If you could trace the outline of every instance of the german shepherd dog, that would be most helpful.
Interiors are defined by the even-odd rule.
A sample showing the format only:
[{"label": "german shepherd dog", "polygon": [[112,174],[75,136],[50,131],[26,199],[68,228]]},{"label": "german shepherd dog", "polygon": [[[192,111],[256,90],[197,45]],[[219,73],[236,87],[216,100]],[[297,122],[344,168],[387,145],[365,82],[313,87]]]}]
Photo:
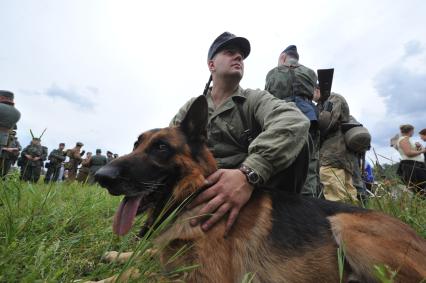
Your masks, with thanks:
[{"label": "german shepherd dog", "polygon": [[[338,247],[345,250],[343,282],[379,282],[374,273],[375,265],[386,265],[397,272],[395,282],[419,282],[426,277],[426,240],[417,235],[413,229],[400,221],[385,214],[344,204],[285,193],[285,183],[282,191],[254,190],[251,198],[241,211],[232,229],[225,238],[225,219],[205,233],[199,226],[192,227],[187,219],[196,217],[200,207],[189,210],[182,209],[173,223],[156,238],[155,242],[165,247],[159,251],[160,261],[167,270],[166,261],[186,244],[191,249],[179,258],[181,266],[200,265],[183,277],[184,282],[240,282],[248,272],[254,274],[253,282],[339,282],[341,278],[338,269]],[[137,214],[149,210],[148,227],[171,200],[174,205],[167,209],[169,213],[202,188],[206,177],[217,170],[215,160],[206,145],[207,103],[204,97],[200,96],[194,102],[180,126],[148,131],[139,136],[131,153],[117,159],[100,169],[96,175],[97,181],[113,195],[125,195],[114,217],[113,231],[121,236],[128,233]]]}]

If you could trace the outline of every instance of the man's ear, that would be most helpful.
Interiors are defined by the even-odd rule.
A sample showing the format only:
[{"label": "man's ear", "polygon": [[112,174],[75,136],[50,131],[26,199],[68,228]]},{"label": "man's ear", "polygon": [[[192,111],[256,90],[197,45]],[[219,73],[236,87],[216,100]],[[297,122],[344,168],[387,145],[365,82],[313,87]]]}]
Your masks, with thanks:
[{"label": "man's ear", "polygon": [[201,95],[195,99],[191,106],[187,112],[185,117],[179,126],[190,141],[203,141],[206,139],[207,135],[208,111],[208,105],[205,96]]},{"label": "man's ear", "polygon": [[214,71],[215,69],[214,61],[212,60],[208,60],[207,62],[209,70],[210,70],[210,72]]}]

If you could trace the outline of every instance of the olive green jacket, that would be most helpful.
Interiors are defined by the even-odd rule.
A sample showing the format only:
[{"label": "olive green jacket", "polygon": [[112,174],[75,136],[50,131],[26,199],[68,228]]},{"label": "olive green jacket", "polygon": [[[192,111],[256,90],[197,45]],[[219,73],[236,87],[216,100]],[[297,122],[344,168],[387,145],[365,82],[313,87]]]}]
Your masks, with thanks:
[{"label": "olive green jacket", "polygon": [[55,149],[51,151],[48,158],[50,161],[50,166],[54,166],[55,168],[59,168],[61,167],[61,163],[66,159],[65,153],[63,150],[59,149]]},{"label": "olive green jacket", "polygon": [[[207,95],[208,109],[208,139],[207,144],[217,161],[219,168],[237,168],[243,163],[257,172],[265,183],[272,175],[285,169],[293,162],[303,147],[308,135],[309,121],[293,103],[288,103],[276,98],[266,91],[239,88],[216,109],[209,91]],[[182,121],[195,98],[193,98],[184,105],[170,123],[171,126],[176,126]],[[254,139],[248,146],[243,123],[236,103],[240,103],[242,111],[245,115],[245,120],[254,134]]]},{"label": "olive green jacket", "polygon": [[[316,73],[312,70],[298,63],[297,60],[291,60],[283,65],[274,68],[267,73],[266,80],[265,89],[275,96],[281,99],[286,99],[294,95],[305,97],[311,99],[313,98],[314,90],[317,79]],[[293,72],[293,77],[291,73],[291,72]]]},{"label": "olive green jacket", "polygon": [[107,158],[106,156],[102,155],[95,155],[91,157],[90,166],[90,171],[92,174],[96,173],[99,169],[108,163]]},{"label": "olive green jacket", "polygon": [[[353,170],[353,155],[346,146],[343,132],[341,130],[341,124],[349,122],[350,118],[350,113],[348,103],[342,95],[336,93],[332,93],[325,103],[319,103],[318,106],[320,113],[331,109],[331,117],[329,127],[329,131],[325,133],[321,133],[323,141],[320,150],[320,166],[330,166],[335,168],[344,169],[352,174]],[[331,103],[331,107],[329,108],[324,104]]]}]

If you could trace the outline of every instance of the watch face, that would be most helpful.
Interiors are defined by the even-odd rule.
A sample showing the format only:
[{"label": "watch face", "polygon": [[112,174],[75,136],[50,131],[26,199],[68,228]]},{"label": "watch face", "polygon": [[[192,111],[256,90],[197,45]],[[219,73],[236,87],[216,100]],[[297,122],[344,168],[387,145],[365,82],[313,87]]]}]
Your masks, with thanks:
[{"label": "watch face", "polygon": [[258,173],[257,175],[256,173],[252,171],[248,173],[247,176],[250,183],[254,184],[258,183],[259,179]]}]

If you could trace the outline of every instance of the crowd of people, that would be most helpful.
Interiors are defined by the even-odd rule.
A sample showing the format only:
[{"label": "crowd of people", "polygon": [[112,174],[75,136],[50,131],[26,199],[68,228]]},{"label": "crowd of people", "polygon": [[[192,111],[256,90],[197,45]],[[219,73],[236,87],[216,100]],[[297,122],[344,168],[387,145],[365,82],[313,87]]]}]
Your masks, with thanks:
[{"label": "crowd of people", "polygon": [[[4,178],[15,163],[20,169],[20,180],[36,183],[40,178],[44,174],[44,182],[75,181],[92,184],[94,183],[94,174],[100,168],[118,157],[118,155],[108,151],[106,156],[102,154],[102,149],[96,149],[96,153],[94,156],[91,151],[86,153],[82,148],[84,144],[78,141],[72,149],[65,149],[65,143],[60,143],[57,149],[52,150],[49,154],[47,147],[41,144],[41,137],[33,137],[29,145],[23,149],[16,135],[16,123],[19,118],[11,123],[4,111],[0,117],[3,118],[0,123],[0,136],[2,139],[0,159],[0,165],[1,177]],[[13,93],[6,91],[0,91],[0,105],[6,105],[9,112],[14,110]],[[5,123],[9,123],[5,128]]]},{"label": "crowd of people", "polygon": [[20,178],[24,181],[36,182],[40,179],[41,173],[45,171],[43,167],[47,170],[44,176],[44,183],[63,181],[75,181],[92,184],[94,183],[94,175],[98,169],[119,156],[107,150],[107,156],[103,155],[101,149],[97,149],[95,155],[90,152],[86,152],[81,148],[85,145],[78,141],[73,148],[65,150],[65,143],[60,143],[57,149],[52,150],[48,155],[48,148],[40,144],[41,138],[33,138],[30,144],[22,150],[21,156],[17,159],[17,163],[20,168]]},{"label": "crowd of people", "polygon": [[[367,129],[351,115],[345,96],[331,91],[334,69],[320,69],[316,71],[300,63],[297,47],[291,44],[278,55],[278,65],[267,72],[265,90],[242,89],[239,84],[244,72],[244,60],[250,54],[251,48],[247,39],[225,32],[215,39],[210,47],[207,60],[211,75],[204,93],[209,105],[208,146],[217,160],[219,168],[224,170],[223,176],[237,177],[235,171],[225,171],[229,169],[238,169],[247,179],[241,186],[245,188],[263,187],[274,188],[286,178],[294,179],[294,190],[308,196],[319,197],[334,201],[348,200],[357,201],[363,198],[373,181],[371,166],[366,166],[365,153],[370,149],[371,137]],[[12,164],[17,162],[21,169],[21,180],[37,182],[44,166],[48,168],[43,181],[48,182],[64,180],[92,183],[97,170],[118,156],[110,152],[105,157],[98,148],[94,156],[90,151],[84,156],[83,144],[79,142],[71,149],[65,150],[65,143],[60,143],[58,148],[50,152],[40,144],[40,138],[35,138],[22,151],[13,128],[18,120],[0,126],[8,131],[7,142],[3,137],[2,151],[2,176],[6,174]],[[419,185],[419,180],[425,180],[424,159],[425,148],[409,141],[414,129],[411,125],[403,125],[395,147],[401,154],[400,172],[403,180],[418,187],[420,192],[425,190],[425,185]],[[194,99],[183,106],[171,122],[172,126],[179,125]],[[13,107],[13,93],[3,91],[1,102]],[[424,129],[420,134],[426,139],[426,133]],[[303,179],[302,185],[296,182]]]}]

